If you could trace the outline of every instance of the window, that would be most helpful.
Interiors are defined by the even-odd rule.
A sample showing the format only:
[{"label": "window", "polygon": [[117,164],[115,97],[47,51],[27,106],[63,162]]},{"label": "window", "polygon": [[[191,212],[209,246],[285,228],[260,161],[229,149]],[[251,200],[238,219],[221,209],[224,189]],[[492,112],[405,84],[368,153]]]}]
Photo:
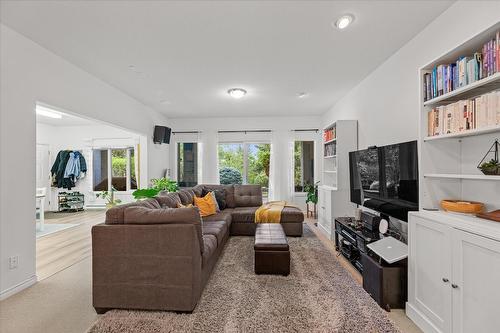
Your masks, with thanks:
[{"label": "window", "polygon": [[137,189],[137,178],[138,170],[135,149],[130,147],[128,148],[96,149],[93,150],[93,187],[94,191],[109,191],[111,187],[118,191],[127,191]]},{"label": "window", "polygon": [[198,153],[197,155],[198,149],[197,143],[177,143],[177,180],[180,187],[190,187],[194,186],[198,184]]},{"label": "window", "polygon": [[270,144],[266,143],[221,143],[218,148],[219,166],[220,180],[221,184],[257,184],[262,186],[264,196],[267,196],[269,183]]},{"label": "window", "polygon": [[93,177],[94,191],[103,191],[108,190],[108,149],[100,149],[98,150],[93,150]]},{"label": "window", "polygon": [[294,184],[295,192],[304,192],[304,186],[308,184],[314,184],[314,141],[295,141],[294,148]]}]

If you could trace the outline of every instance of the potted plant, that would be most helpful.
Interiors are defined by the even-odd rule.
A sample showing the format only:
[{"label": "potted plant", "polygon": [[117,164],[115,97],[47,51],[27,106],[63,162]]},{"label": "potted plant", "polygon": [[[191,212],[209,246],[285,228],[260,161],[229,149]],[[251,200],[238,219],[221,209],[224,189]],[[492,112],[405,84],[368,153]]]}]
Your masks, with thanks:
[{"label": "potted plant", "polygon": [[148,198],[152,198],[158,195],[161,191],[176,192],[178,189],[178,184],[177,182],[166,177],[156,179],[151,180],[152,187],[144,189],[139,189],[133,192],[132,194],[136,200],[139,200]]},{"label": "potted plant", "polygon": [[[500,144],[497,138],[477,167],[486,175],[500,175],[499,148]],[[488,159],[492,155],[494,156],[489,161]]]},{"label": "potted plant", "polygon": [[500,163],[498,160],[492,159],[491,160],[487,162],[483,162],[479,167],[480,170],[486,175],[500,175]]},{"label": "potted plant", "polygon": [[316,213],[316,205],[318,201],[318,187],[319,181],[313,184],[309,184],[309,183],[304,186],[304,189],[307,195],[306,196],[307,213],[307,217],[309,217],[310,210],[309,209],[309,203],[313,203],[313,210],[310,212],[313,214],[311,214],[313,218],[316,218],[317,214]]},{"label": "potted plant", "polygon": [[97,198],[101,198],[107,201],[106,206],[108,208],[114,207],[115,206],[120,203],[121,203],[121,200],[119,199],[115,199],[114,197],[114,193],[116,190],[113,186],[110,191],[103,191],[96,194]]}]

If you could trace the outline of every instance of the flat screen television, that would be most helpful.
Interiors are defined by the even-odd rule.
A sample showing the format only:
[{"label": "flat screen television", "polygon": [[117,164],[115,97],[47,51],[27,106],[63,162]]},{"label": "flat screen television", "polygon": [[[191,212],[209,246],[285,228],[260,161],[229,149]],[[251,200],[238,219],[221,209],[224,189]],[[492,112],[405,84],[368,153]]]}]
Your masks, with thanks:
[{"label": "flat screen television", "polygon": [[404,221],[408,221],[408,212],[418,210],[419,203],[418,176],[418,164],[417,141],[407,142],[362,150],[349,153],[350,177],[350,196],[352,202]]}]

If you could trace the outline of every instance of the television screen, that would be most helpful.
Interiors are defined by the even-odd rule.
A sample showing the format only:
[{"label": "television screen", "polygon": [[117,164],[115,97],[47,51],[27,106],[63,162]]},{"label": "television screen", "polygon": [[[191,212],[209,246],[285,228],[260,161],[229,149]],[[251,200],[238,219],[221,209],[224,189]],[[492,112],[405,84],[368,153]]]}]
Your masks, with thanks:
[{"label": "television screen", "polygon": [[417,141],[409,142],[362,150],[349,153],[350,173],[350,189],[352,202],[377,211],[404,221],[408,219],[408,212],[418,210],[418,164]]}]

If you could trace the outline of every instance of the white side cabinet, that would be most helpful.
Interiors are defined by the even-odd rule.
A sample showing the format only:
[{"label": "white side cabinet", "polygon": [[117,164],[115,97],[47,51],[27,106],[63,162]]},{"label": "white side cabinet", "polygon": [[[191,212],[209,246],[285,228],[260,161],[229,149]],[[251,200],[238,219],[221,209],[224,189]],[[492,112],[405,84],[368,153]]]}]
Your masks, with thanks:
[{"label": "white side cabinet", "polygon": [[331,232],[332,216],[333,218],[332,211],[332,189],[328,187],[324,186],[320,186],[318,189],[318,201],[319,205],[318,210],[318,225],[322,232],[326,234],[331,238]]},{"label": "white side cabinet", "polygon": [[[409,245],[408,270],[409,286],[408,301],[406,308],[407,315],[425,332],[460,333],[472,333],[476,332],[487,333],[499,332],[500,322],[499,302],[500,298],[500,235],[500,226],[488,221],[458,217],[443,213],[416,212],[410,214],[408,238]],[[495,231],[492,237],[484,232],[490,229]]]}]

